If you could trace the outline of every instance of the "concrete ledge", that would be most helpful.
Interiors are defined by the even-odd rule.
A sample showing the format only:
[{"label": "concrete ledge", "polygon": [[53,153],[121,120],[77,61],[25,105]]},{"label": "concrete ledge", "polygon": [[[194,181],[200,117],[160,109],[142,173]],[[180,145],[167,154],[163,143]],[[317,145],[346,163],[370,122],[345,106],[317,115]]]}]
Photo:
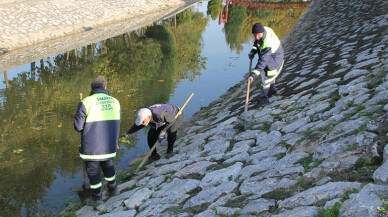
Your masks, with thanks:
[{"label": "concrete ledge", "polygon": [[[59,24],[56,26],[42,25],[41,29],[30,32],[28,26],[24,27],[22,23],[14,25],[21,28],[16,29],[10,24],[0,20],[0,48],[6,48],[10,52],[0,56],[0,71],[5,71],[15,67],[47,57],[68,51],[121,34],[132,31],[144,26],[152,24],[155,21],[161,20],[189,7],[193,4],[199,2],[199,0],[173,0],[168,2],[168,5],[161,0],[149,1],[138,1],[136,8],[128,5],[129,0],[115,0],[111,3],[118,3],[102,14],[106,17],[97,18],[93,20],[89,19],[80,19],[72,25],[63,25]],[[73,9],[76,11],[64,11],[64,16],[70,16],[71,14],[88,13],[92,13],[90,9],[84,11],[81,9],[77,9],[76,1],[69,1],[73,7],[66,7],[66,9]],[[23,31],[19,34],[9,34],[5,36],[2,34],[6,31]],[[116,15],[108,16],[110,11],[115,9],[120,10]],[[16,6],[6,6],[4,7],[0,6],[0,15],[3,9]],[[93,27],[86,32],[83,27]],[[59,4],[59,0],[49,0]]]}]

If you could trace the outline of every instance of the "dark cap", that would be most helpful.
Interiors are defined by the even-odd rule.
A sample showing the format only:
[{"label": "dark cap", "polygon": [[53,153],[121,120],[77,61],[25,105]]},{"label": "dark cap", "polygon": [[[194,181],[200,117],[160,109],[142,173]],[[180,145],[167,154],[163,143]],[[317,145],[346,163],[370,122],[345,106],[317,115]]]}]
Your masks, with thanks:
[{"label": "dark cap", "polygon": [[264,25],[263,27],[262,23],[257,23],[253,25],[252,30],[252,34],[263,33],[264,31]]},{"label": "dark cap", "polygon": [[91,85],[91,88],[92,90],[98,88],[103,88],[107,86],[107,82],[105,78],[102,76],[98,76],[98,77],[94,79]]}]

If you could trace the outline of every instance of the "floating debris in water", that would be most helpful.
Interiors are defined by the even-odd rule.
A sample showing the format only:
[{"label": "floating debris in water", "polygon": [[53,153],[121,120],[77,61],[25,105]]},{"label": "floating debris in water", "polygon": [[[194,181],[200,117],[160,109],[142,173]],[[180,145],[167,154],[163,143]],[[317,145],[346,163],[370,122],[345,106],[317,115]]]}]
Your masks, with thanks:
[{"label": "floating debris in water", "polygon": [[120,143],[128,144],[132,144],[131,143],[129,139],[130,138],[123,137],[122,136],[119,140]]},{"label": "floating debris in water", "polygon": [[22,149],[15,149],[17,150],[13,150],[13,153],[19,154],[25,150]]},{"label": "floating debris in water", "polygon": [[31,127],[32,129],[37,130],[42,130],[44,128],[41,126],[37,127]]}]

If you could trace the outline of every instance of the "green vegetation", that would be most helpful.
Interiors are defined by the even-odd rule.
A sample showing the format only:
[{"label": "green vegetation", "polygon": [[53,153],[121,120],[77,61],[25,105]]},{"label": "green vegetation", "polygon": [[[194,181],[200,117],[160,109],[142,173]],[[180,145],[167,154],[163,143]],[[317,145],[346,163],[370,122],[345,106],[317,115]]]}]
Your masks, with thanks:
[{"label": "green vegetation", "polygon": [[284,141],[283,141],[279,144],[281,145],[287,149],[288,149],[292,146],[291,145]]},{"label": "green vegetation", "polygon": [[367,125],[369,121],[370,120],[366,121],[361,125],[361,127],[356,130],[358,134],[359,133],[362,132],[367,131]]},{"label": "green vegetation", "polygon": [[307,158],[300,162],[300,163],[303,167],[306,173],[309,169],[309,165],[313,162],[313,157],[311,154],[310,157]]},{"label": "green vegetation", "polygon": [[338,123],[338,122],[334,120],[330,120],[327,127],[327,131],[326,129],[327,134],[331,134],[330,133],[333,129]]},{"label": "green vegetation", "polygon": [[350,107],[354,104],[354,100],[350,100],[345,104],[349,107]]},{"label": "green vegetation", "polygon": [[219,15],[221,10],[222,10],[222,1],[220,0],[211,0],[208,2],[207,11],[207,15],[210,15],[213,21],[217,19]]},{"label": "green vegetation", "polygon": [[303,131],[302,133],[304,136],[305,137],[301,140],[304,140],[306,138],[314,132],[314,130],[310,129]]},{"label": "green vegetation", "polygon": [[377,207],[377,209],[381,212],[387,213],[388,209],[388,205],[384,199],[382,201],[383,207]]},{"label": "green vegetation", "polygon": [[358,193],[360,191],[358,189],[354,188],[353,189],[347,190],[344,194],[340,196],[340,198],[345,199],[345,200],[350,198],[349,195],[354,193]]},{"label": "green vegetation", "polygon": [[302,177],[297,181],[296,186],[297,187],[299,187],[303,189],[307,189],[309,186],[309,184],[305,181],[303,177]]},{"label": "green vegetation", "polygon": [[342,205],[341,203],[337,202],[332,206],[327,207],[327,209],[323,209],[323,208],[319,210],[317,215],[313,216],[316,217],[337,217],[339,215],[339,211]]},{"label": "green vegetation", "polygon": [[286,156],[286,153],[282,153],[277,156],[277,160],[279,160]]},{"label": "green vegetation", "polygon": [[283,200],[289,197],[290,196],[289,189],[285,188],[278,188],[273,191],[268,193],[267,193],[262,196],[264,198],[269,198],[277,200]]},{"label": "green vegetation", "polygon": [[366,108],[365,104],[361,103],[363,104],[358,104],[357,107],[357,112],[360,112]]},{"label": "green vegetation", "polygon": [[125,137],[121,137],[119,140],[119,143],[131,144],[131,143],[130,139]]},{"label": "green vegetation", "polygon": [[[163,59],[162,61],[173,59],[177,57],[177,50],[176,46],[175,37],[171,30],[170,30],[164,26],[160,25],[150,26],[146,31],[145,34],[148,38],[152,38],[158,42],[159,42],[161,46],[161,50],[163,54]],[[183,12],[186,13],[188,12]]]},{"label": "green vegetation", "polygon": [[191,14],[190,10],[186,10],[176,15],[177,23],[178,27],[180,25],[191,21],[191,17],[192,13]]},{"label": "green vegetation", "polygon": [[242,6],[233,5],[229,5],[229,12],[228,21],[225,25],[225,34],[226,40],[229,46],[232,50],[236,50],[238,51],[243,49],[240,37],[240,33],[241,35],[243,31],[243,25],[245,18],[246,20],[247,12],[247,8]]},{"label": "green vegetation", "polygon": [[351,144],[353,145],[349,145],[345,148],[341,148],[342,151],[344,152],[353,151],[351,150],[356,150],[357,149],[357,145],[355,144]]},{"label": "green vegetation", "polygon": [[235,180],[233,181],[238,182],[242,175],[240,173],[235,179]]}]

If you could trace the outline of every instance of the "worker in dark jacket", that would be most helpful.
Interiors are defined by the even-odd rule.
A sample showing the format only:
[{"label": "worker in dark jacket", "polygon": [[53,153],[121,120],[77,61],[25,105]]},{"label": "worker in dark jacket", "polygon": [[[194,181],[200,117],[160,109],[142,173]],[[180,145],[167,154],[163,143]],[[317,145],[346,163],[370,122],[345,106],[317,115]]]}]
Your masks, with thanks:
[{"label": "worker in dark jacket", "polygon": [[252,49],[248,55],[250,59],[254,58],[255,54],[258,54],[258,61],[254,69],[250,74],[249,79],[251,83],[254,78],[260,75],[262,84],[261,90],[258,103],[255,105],[259,107],[269,102],[268,96],[269,97],[277,93],[277,90],[275,86],[276,79],[279,75],[282,69],[284,62],[284,51],[281,43],[277,36],[271,28],[264,26],[260,23],[255,23],[252,28],[252,33],[255,39]]},{"label": "worker in dark jacket", "polygon": [[100,167],[101,167],[106,181],[108,181],[108,190],[111,195],[117,195],[118,193],[115,178],[115,169],[112,160],[116,155],[117,147],[119,136],[121,117],[121,111],[119,101],[112,97],[106,89],[107,83],[104,77],[100,76],[93,80],[91,87],[92,90],[89,96],[84,99],[79,103],[74,119],[74,127],[76,131],[81,133],[81,144],[79,149],[80,157],[83,159],[90,183],[92,191],[92,199],[87,201],[87,205],[95,206],[102,202],[102,194],[101,190],[102,184],[100,177]]},{"label": "worker in dark jacket", "polygon": [[[128,135],[136,132],[149,124],[151,126],[148,132],[148,145],[150,149],[155,145],[157,141],[161,142],[165,136],[166,132],[168,135],[167,139],[168,143],[166,158],[170,158],[173,154],[173,146],[176,140],[178,127],[181,122],[183,118],[183,111],[176,119],[175,116],[179,111],[179,107],[168,103],[163,104],[156,104],[149,107],[140,109],[137,114],[137,118],[135,122],[129,130],[121,136],[129,137]],[[156,152],[156,147],[149,159],[149,163],[160,159],[160,155]]]}]

